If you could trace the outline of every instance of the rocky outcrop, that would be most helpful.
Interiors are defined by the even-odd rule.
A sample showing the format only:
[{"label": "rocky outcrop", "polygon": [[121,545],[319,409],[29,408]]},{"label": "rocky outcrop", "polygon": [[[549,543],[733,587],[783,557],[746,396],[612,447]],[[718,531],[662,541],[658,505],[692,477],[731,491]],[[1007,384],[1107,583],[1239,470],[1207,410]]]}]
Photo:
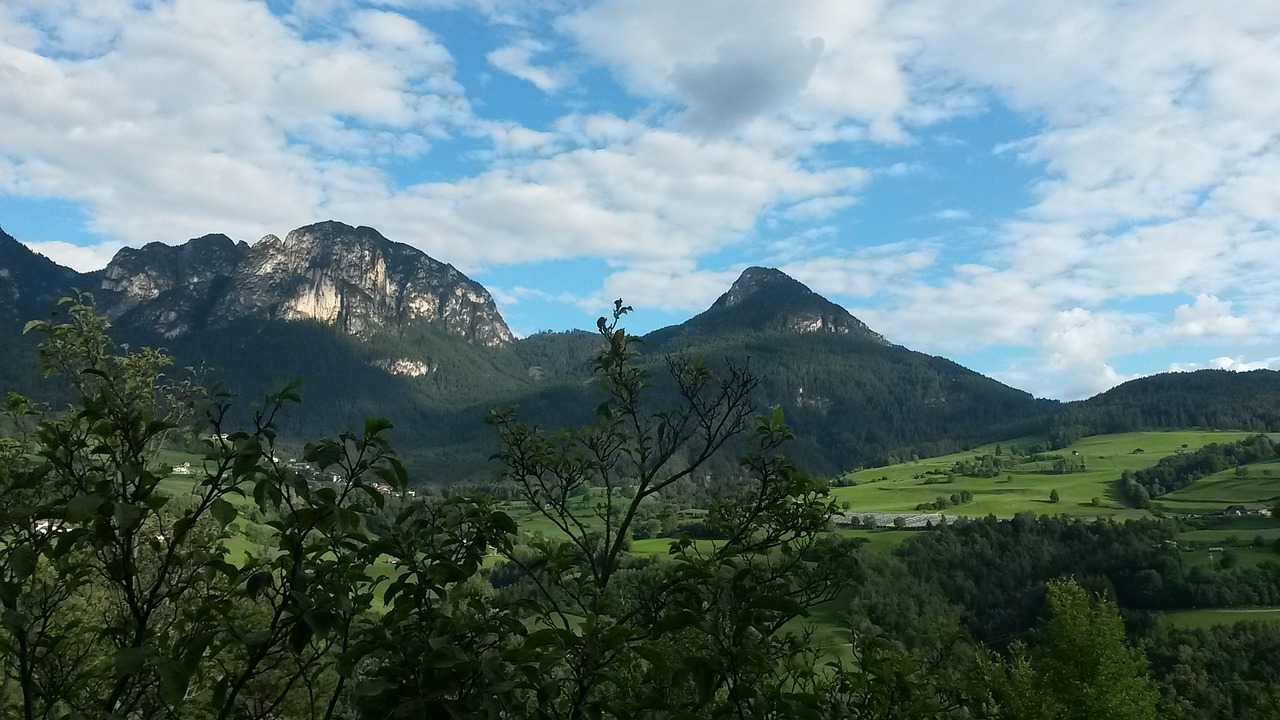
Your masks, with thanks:
[{"label": "rocky outcrop", "polygon": [[172,338],[209,326],[218,327],[243,318],[316,321],[363,338],[383,330],[395,331],[417,322],[437,323],[448,332],[482,347],[504,347],[515,340],[486,290],[448,264],[438,262],[413,247],[386,239],[377,230],[328,221],[293,230],[283,239],[269,234],[251,247],[219,235],[206,236],[175,247],[156,244],[121,251],[104,272],[102,284],[107,312],[130,323],[151,327]]}]

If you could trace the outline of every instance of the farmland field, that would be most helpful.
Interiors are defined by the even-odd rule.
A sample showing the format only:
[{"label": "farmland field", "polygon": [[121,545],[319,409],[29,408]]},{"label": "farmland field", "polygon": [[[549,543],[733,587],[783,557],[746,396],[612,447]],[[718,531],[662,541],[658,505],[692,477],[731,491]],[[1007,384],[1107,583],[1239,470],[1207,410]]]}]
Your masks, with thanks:
[{"label": "farmland field", "polygon": [[[851,473],[855,486],[832,488],[832,499],[847,504],[851,512],[911,512],[920,504],[966,490],[973,494],[974,501],[940,511],[948,515],[1009,517],[1020,512],[1125,519],[1151,516],[1150,511],[1126,507],[1115,498],[1115,484],[1121,472],[1149,467],[1168,454],[1195,449],[1211,442],[1234,442],[1249,436],[1246,432],[1144,432],[1089,437],[1050,455],[1082,459],[1085,470],[1064,474],[1056,473],[1050,459],[1003,468],[998,477],[978,478],[955,475],[950,483],[942,480],[956,462],[995,452],[995,443],[966,452]],[[1280,461],[1251,465],[1242,477],[1233,469],[1204,478],[1155,502],[1158,509],[1178,514],[1217,514],[1230,505],[1269,506],[1280,497]],[[1223,552],[1209,553],[1209,547],[1229,548],[1235,562],[1245,566],[1280,561],[1275,545],[1280,539],[1280,519],[1256,517],[1210,519],[1206,529],[1188,530],[1177,535],[1187,565],[1208,567],[1222,562]],[[267,541],[273,530],[250,519],[256,515],[252,498],[229,497],[241,510],[226,546],[235,560]],[[505,502],[505,510],[516,520],[522,536],[557,536],[561,531],[525,502]],[[864,539],[867,552],[885,552],[911,538],[914,531],[839,529],[841,535]],[[635,556],[665,557],[672,539],[653,538],[633,541],[630,552]],[[162,481],[163,490],[178,498],[192,491],[192,478],[178,474]],[[163,460],[174,465],[188,463],[197,470],[203,460],[197,455],[167,451]],[[575,501],[588,525],[600,524],[591,509],[596,500],[588,496]],[[1049,502],[1050,491],[1058,490],[1060,502]],[[1003,449],[1031,441],[1006,441]]]},{"label": "farmland field", "polygon": [[1154,504],[1167,511],[1181,513],[1196,513],[1219,512],[1233,505],[1261,505],[1269,507],[1280,500],[1280,461],[1273,460],[1268,462],[1249,465],[1245,476],[1238,476],[1235,469],[1229,469],[1201,479],[1186,487],[1158,498]]},{"label": "farmland field", "polygon": [[[952,482],[939,482],[940,476],[927,477],[925,472],[949,470],[956,462],[995,452],[996,443],[954,454],[851,473],[848,477],[858,485],[834,488],[831,495],[838,500],[849,503],[852,512],[875,511],[909,512],[921,504],[965,490],[973,493],[973,502],[943,510],[945,514],[979,517],[989,514],[1008,518],[1019,512],[1125,519],[1151,516],[1148,511],[1126,507],[1116,498],[1115,485],[1123,470],[1137,470],[1154,465],[1160,458],[1184,450],[1194,450],[1210,443],[1231,443],[1253,435],[1248,432],[1177,431],[1173,432],[1138,432],[1087,437],[1062,450],[1049,454],[1084,462],[1084,471],[1058,474],[1050,461],[1025,463],[1006,468],[997,477],[977,478],[957,475]],[[1259,473],[1249,493],[1270,481]],[[1059,503],[1051,503],[1049,497],[1052,490],[1059,492]]]},{"label": "farmland field", "polygon": [[1200,609],[1161,613],[1161,620],[1171,626],[1182,629],[1193,629],[1246,622],[1280,622],[1280,608],[1262,608],[1258,609]]}]

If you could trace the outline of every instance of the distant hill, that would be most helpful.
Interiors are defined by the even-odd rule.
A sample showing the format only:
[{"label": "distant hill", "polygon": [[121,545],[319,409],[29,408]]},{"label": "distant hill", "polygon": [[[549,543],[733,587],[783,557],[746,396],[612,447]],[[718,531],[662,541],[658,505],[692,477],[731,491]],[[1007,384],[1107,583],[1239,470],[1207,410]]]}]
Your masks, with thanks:
[{"label": "distant hill", "polygon": [[[158,244],[122,250],[103,271],[83,275],[61,267],[0,232],[0,389],[40,393],[32,339],[19,337],[23,321],[48,316],[58,297],[78,288],[94,292],[100,309],[112,319],[119,343],[165,346],[182,366],[201,368],[209,382],[221,381],[249,403],[301,376],[303,404],[283,418],[284,437],[304,440],[358,426],[366,416],[385,416],[397,426],[397,445],[421,479],[443,481],[482,477],[494,471],[487,461],[497,442],[482,418],[489,408],[514,405],[529,420],[551,427],[589,422],[599,398],[590,365],[600,340],[595,332],[555,332],[515,340],[485,289],[452,267],[370,229],[329,221],[296,229],[284,238],[268,235],[251,246],[214,233],[174,246]],[[790,450],[806,469],[829,474],[898,460],[941,454],[1011,437],[1191,426],[1276,429],[1280,373],[1197,373],[1143,379],[1078,404],[1040,400],[949,361],[896,346],[843,309],[776,269],[749,268],[713,305],[686,322],[644,335],[640,361],[652,369],[659,401],[671,398],[662,360],[673,352],[700,355],[713,367],[747,362],[763,380],[755,401],[760,410],[781,407],[797,436]],[[735,467],[731,453],[717,461],[721,471]]]},{"label": "distant hill", "polygon": [[1237,372],[1222,370],[1202,370],[1193,372],[1165,373],[1129,381],[1089,399],[1065,404],[1051,426],[1055,437],[1064,442],[1083,435],[1163,428],[1237,429],[1274,432],[1280,430],[1280,371],[1264,370]]}]

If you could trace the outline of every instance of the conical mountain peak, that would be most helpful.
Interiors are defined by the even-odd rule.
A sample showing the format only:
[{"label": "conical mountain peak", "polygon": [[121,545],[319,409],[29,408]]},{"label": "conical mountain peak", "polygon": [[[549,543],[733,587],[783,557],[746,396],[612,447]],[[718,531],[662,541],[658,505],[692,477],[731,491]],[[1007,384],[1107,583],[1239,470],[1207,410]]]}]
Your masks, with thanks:
[{"label": "conical mountain peak", "polygon": [[886,340],[840,306],[814,292],[802,283],[776,268],[748,267],[728,290],[706,311],[679,326],[658,331],[654,340],[660,340],[673,335],[700,335],[731,332],[749,332],[791,334],[827,333],[857,337],[879,344],[888,344]]},{"label": "conical mountain peak", "polygon": [[775,295],[780,294],[812,295],[819,297],[803,284],[776,268],[753,266],[744,270],[726,293],[722,295],[712,307],[730,308],[740,305],[756,294],[762,292]]}]

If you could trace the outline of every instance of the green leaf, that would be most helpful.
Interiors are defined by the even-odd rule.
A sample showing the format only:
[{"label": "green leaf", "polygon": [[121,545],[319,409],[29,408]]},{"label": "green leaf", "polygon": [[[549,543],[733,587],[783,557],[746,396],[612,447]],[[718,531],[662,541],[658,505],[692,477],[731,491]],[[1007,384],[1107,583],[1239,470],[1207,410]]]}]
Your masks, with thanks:
[{"label": "green leaf", "polygon": [[383,418],[368,418],[365,422],[364,434],[366,438],[372,437],[392,428],[394,426],[389,421]]},{"label": "green leaf", "polygon": [[71,522],[82,522],[91,518],[97,514],[104,503],[104,499],[97,495],[81,495],[70,499],[67,504],[66,519]]},{"label": "green leaf", "polygon": [[32,576],[35,572],[38,558],[37,552],[33,547],[27,546],[20,546],[13,549],[9,558],[11,567],[14,574],[19,580],[24,580]]},{"label": "green leaf", "polygon": [[322,470],[339,462],[342,456],[342,447],[330,439],[316,444],[308,444],[304,450],[304,460],[314,463]]},{"label": "green leaf", "polygon": [[134,674],[138,672],[145,666],[148,656],[148,649],[144,647],[121,648],[115,653],[114,660],[116,670],[119,676]]},{"label": "green leaf", "polygon": [[160,682],[160,697],[168,705],[172,707],[182,704],[185,698],[190,679],[190,673],[186,671],[182,663],[174,662],[164,662],[159,665],[158,670]]},{"label": "green leaf", "polygon": [[210,511],[214,517],[224,528],[229,525],[236,519],[238,512],[237,508],[229,502],[222,498],[216,498],[210,506]]},{"label": "green leaf", "polygon": [[805,612],[805,608],[795,601],[789,598],[781,596],[771,596],[765,595],[753,599],[748,606],[753,608],[780,612],[786,614],[792,614],[799,615]]},{"label": "green leaf", "polygon": [[141,523],[145,515],[145,509],[139,506],[126,503],[119,503],[114,506],[113,515],[118,527],[125,531],[130,532],[137,528]]},{"label": "green leaf", "polygon": [[0,624],[12,634],[16,634],[22,631],[28,623],[29,619],[26,614],[15,610],[5,610],[0,617]]},{"label": "green leaf", "polygon": [[164,507],[171,499],[171,497],[167,495],[153,493],[147,496],[144,501],[148,508],[154,511],[158,511]]},{"label": "green leaf", "polygon": [[313,635],[313,631],[310,625],[300,618],[293,626],[290,631],[288,640],[290,648],[295,652],[301,652],[307,645]]},{"label": "green leaf", "polygon": [[246,591],[250,597],[256,597],[262,593],[271,583],[272,579],[270,572],[262,571],[250,576],[246,582]]}]

